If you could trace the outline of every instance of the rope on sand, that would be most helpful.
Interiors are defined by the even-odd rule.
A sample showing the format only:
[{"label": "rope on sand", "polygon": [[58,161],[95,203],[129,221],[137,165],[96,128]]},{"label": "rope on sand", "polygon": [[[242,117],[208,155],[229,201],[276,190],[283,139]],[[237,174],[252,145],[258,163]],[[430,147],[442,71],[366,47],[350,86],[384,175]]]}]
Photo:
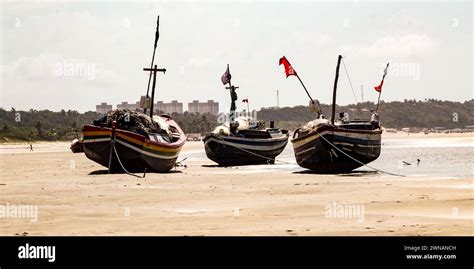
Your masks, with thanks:
[{"label": "rope on sand", "polygon": [[189,158],[185,158],[180,161],[176,161],[175,165],[174,166],[175,170],[177,167],[182,167],[187,168],[187,165],[183,162]]},{"label": "rope on sand", "polygon": [[384,171],[368,165],[360,161],[349,155],[337,147],[323,136],[318,132],[315,130],[316,133],[324,140],[329,144],[340,152],[354,161],[362,165],[372,169],[379,172],[390,175],[402,177],[405,177],[405,175],[397,174],[389,172]]}]

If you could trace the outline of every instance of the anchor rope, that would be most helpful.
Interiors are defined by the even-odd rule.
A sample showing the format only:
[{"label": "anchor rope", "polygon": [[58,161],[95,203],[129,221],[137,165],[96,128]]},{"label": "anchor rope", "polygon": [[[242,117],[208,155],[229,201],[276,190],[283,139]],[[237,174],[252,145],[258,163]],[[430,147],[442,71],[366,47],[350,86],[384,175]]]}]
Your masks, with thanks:
[{"label": "anchor rope", "polygon": [[138,178],[145,178],[146,172],[146,167],[143,175],[143,176],[136,175],[127,171],[120,160],[120,159],[117,152],[115,147],[115,143],[111,142],[112,144],[113,149],[112,149],[114,152],[119,164],[126,174],[137,177]]},{"label": "anchor rope", "polygon": [[175,170],[177,167],[183,167],[187,168],[187,165],[183,163],[183,162],[189,158],[186,157],[180,161],[176,161],[174,166]]},{"label": "anchor rope", "polygon": [[258,157],[272,161],[278,162],[286,164],[295,164],[293,163],[292,163],[284,161],[271,158],[258,154],[248,150],[242,148],[234,145],[229,145],[243,151],[247,153],[249,153]]},{"label": "anchor rope", "polygon": [[318,132],[315,130],[316,133],[324,140],[329,144],[340,152],[354,161],[362,165],[372,169],[379,172],[390,175],[402,177],[405,177],[405,175],[397,174],[389,172],[384,171],[368,165],[356,159],[343,151],[336,146],[323,136]]}]

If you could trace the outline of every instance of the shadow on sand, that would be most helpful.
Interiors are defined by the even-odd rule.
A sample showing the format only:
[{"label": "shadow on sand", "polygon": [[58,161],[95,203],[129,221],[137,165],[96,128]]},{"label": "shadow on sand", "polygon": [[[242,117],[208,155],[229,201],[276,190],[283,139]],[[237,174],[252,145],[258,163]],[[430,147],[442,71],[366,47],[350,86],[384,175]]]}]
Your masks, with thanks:
[{"label": "shadow on sand", "polygon": [[366,170],[358,171],[353,171],[345,173],[321,173],[309,170],[305,170],[301,171],[297,171],[292,173],[295,174],[307,174],[326,175],[345,176],[353,177],[357,177],[370,175],[374,175],[378,174],[378,171],[364,171]]},{"label": "shadow on sand", "polygon": [[[89,173],[88,175],[104,175],[108,174],[108,170],[106,169],[102,169],[104,170],[96,170]],[[154,172],[146,172],[146,174],[167,174],[182,173],[182,171],[176,170],[170,170],[170,171],[162,173]],[[110,174],[127,174],[124,172],[113,172]],[[133,174],[139,175],[143,175],[143,172],[137,172]]]},{"label": "shadow on sand", "polygon": [[201,167],[208,168],[223,168],[238,169],[239,166],[228,166],[216,164],[212,164],[210,165],[201,165]]}]

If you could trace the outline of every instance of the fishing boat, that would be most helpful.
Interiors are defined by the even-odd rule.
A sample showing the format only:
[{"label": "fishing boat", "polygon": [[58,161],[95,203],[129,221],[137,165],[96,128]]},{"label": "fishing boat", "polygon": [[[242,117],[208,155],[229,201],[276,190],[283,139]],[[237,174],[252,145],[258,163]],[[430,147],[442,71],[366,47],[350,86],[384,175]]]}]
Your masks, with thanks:
[{"label": "fishing boat", "polygon": [[341,112],[336,120],[336,98],[337,86],[339,75],[339,69],[342,58],[339,54],[336,69],[336,76],[334,84],[332,106],[332,115],[329,121],[318,109],[318,114],[316,119],[310,122],[303,127],[295,130],[291,141],[293,146],[296,160],[301,167],[309,169],[319,173],[344,173],[349,172],[373,161],[379,157],[381,150],[381,137],[382,131],[379,121],[379,116],[375,111],[370,120],[349,120],[346,113]]},{"label": "fishing boat", "polygon": [[287,144],[289,138],[289,134],[287,130],[283,130],[274,127],[274,122],[270,122],[270,128],[266,128],[264,122],[252,118],[249,114],[237,117],[235,101],[237,100],[237,96],[236,89],[240,88],[231,84],[231,75],[228,67],[221,79],[224,85],[229,84],[226,89],[230,90],[231,100],[231,108],[229,120],[216,128],[213,132],[206,134],[203,140],[207,157],[221,166],[232,166],[262,164],[271,164],[275,163],[275,158],[283,151]]},{"label": "fishing boat", "polygon": [[205,150],[208,158],[222,166],[235,166],[242,165],[265,164],[274,164],[277,156],[283,151],[287,144],[289,135],[287,130],[281,130],[277,128],[268,128],[264,130],[244,130],[238,131],[234,134],[230,135],[225,135],[212,133],[208,134],[204,137]]},{"label": "fishing boat", "polygon": [[174,167],[181,149],[185,141],[185,136],[183,132],[176,122],[168,115],[154,116],[155,121],[159,116],[168,126],[171,131],[171,135],[167,132],[161,132],[141,134],[117,128],[115,124],[111,127],[99,124],[95,125],[84,125],[83,130],[83,142],[85,155],[90,159],[108,168],[112,172],[123,172],[124,170],[130,172],[166,172],[170,170]]},{"label": "fishing boat", "polygon": [[310,130],[297,129],[294,134],[292,142],[297,163],[302,167],[321,173],[343,173],[351,171],[377,159],[381,151],[381,135],[382,131],[380,127],[369,122],[363,121],[353,121],[346,123],[334,123],[322,119],[314,129]]},{"label": "fishing boat", "polygon": [[[155,92],[157,71],[165,73],[167,69],[159,69],[153,64],[159,35],[158,29],[159,21],[158,16],[153,55],[150,68],[143,68],[145,72],[150,72],[146,96],[142,96],[140,100],[140,107],[144,113],[125,109],[118,109],[110,112],[89,124],[83,126],[83,149],[86,157],[108,168],[109,173],[118,172],[132,173],[137,172],[166,172],[174,168],[181,149],[185,142],[185,135],[177,123],[168,115],[154,115],[153,105]],[[149,96],[150,82],[153,77],[151,97]],[[149,108],[149,114],[146,113]]]}]

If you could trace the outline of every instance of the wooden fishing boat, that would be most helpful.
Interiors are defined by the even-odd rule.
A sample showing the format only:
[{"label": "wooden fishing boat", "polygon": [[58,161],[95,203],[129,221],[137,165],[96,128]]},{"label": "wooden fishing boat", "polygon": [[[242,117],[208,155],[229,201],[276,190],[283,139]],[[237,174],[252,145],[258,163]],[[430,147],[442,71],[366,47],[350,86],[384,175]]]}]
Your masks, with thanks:
[{"label": "wooden fishing boat", "polygon": [[273,164],[277,156],[283,151],[287,144],[289,136],[288,131],[275,128],[271,128],[264,130],[243,130],[239,131],[234,135],[223,135],[211,133],[206,135],[203,140],[205,145],[205,149],[207,157],[220,165],[225,166],[247,165],[258,164]]},{"label": "wooden fishing boat", "polygon": [[332,115],[331,120],[327,120],[320,114],[318,119],[312,122],[311,128],[302,128],[298,129],[294,132],[292,141],[295,157],[299,165],[304,168],[310,169],[319,173],[342,173],[349,172],[377,159],[381,151],[381,137],[382,131],[379,123],[378,114],[374,113],[370,120],[354,120],[350,121],[342,118],[335,120],[336,93],[339,69],[342,56],[339,54],[336,72],[336,77],[334,85],[332,109]]},{"label": "wooden fishing boat", "polygon": [[[115,110],[96,120],[92,124],[83,126],[83,147],[85,155],[90,159],[108,168],[109,173],[116,172],[166,172],[174,168],[181,149],[185,142],[185,135],[176,122],[168,115],[155,116],[153,107],[157,72],[165,73],[167,69],[159,69],[153,63],[159,35],[158,31],[159,21],[158,16],[153,55],[150,68],[144,68],[143,70],[150,73],[146,96],[141,96],[140,107],[144,112],[125,110]],[[153,77],[151,97],[149,97],[150,83]],[[149,109],[149,115],[147,115],[147,109]]]},{"label": "wooden fishing boat", "polygon": [[84,125],[83,130],[83,142],[85,155],[90,159],[108,168],[112,172],[122,172],[124,167],[126,171],[133,172],[142,172],[146,171],[153,172],[166,172],[170,170],[174,167],[181,149],[185,141],[185,136],[183,132],[176,122],[170,116],[162,115],[161,116],[169,126],[173,133],[171,137],[166,133],[149,133],[144,135],[124,130],[92,125]]},{"label": "wooden fishing boat", "polygon": [[299,166],[322,173],[342,173],[351,171],[377,159],[381,151],[381,135],[382,131],[379,126],[374,125],[369,122],[360,121],[344,124],[322,124],[313,130],[302,133],[299,129],[295,131],[292,141],[295,157]]},{"label": "wooden fishing boat", "polygon": [[[222,166],[252,165],[255,164],[273,164],[277,156],[283,151],[287,144],[289,137],[288,131],[275,128],[272,121],[269,128],[265,128],[264,123],[248,116],[236,117],[236,107],[235,102],[237,99],[236,86],[231,85],[231,77],[228,65],[227,70],[221,78],[223,85],[230,84],[226,89],[230,90],[231,100],[231,107],[229,121],[218,127],[212,132],[206,135],[203,140],[205,147],[205,151],[208,158]],[[248,99],[244,99],[243,101],[248,104]],[[248,106],[246,111],[249,112]]]}]

